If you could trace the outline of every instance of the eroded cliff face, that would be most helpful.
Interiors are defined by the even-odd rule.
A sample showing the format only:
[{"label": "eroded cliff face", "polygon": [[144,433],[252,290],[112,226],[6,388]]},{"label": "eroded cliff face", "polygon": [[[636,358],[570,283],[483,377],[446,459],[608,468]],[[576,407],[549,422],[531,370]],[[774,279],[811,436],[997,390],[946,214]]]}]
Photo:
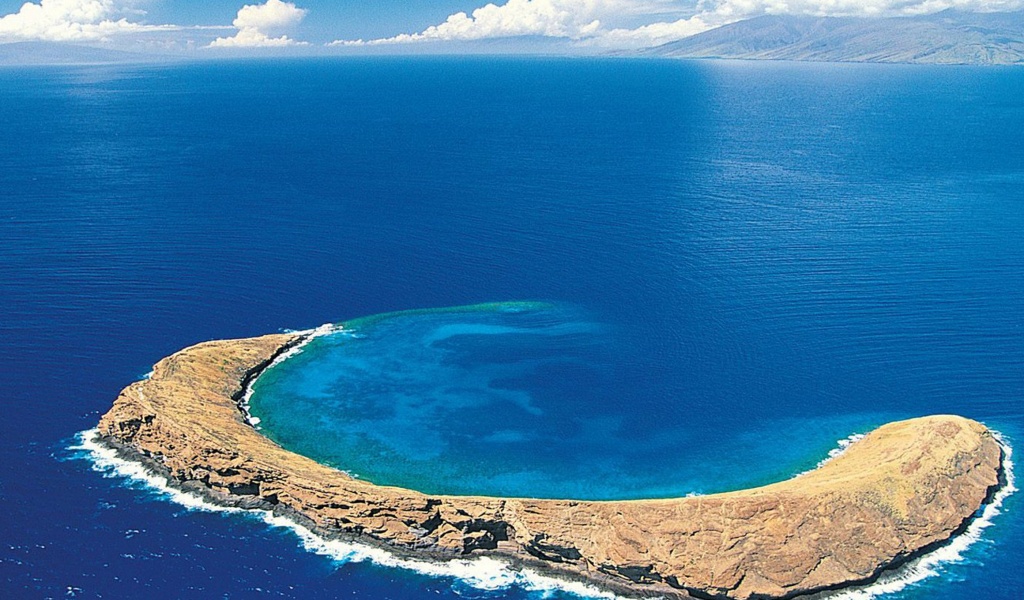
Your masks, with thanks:
[{"label": "eroded cliff face", "polygon": [[884,425],[818,470],[794,479],[751,490],[680,499],[604,502],[436,496],[364,482],[281,448],[247,425],[237,403],[246,381],[284,350],[302,340],[300,335],[282,334],[249,339],[207,342],[182,351],[157,363],[151,378],[126,387],[100,423],[100,433],[112,445],[133,456],[142,456],[180,486],[202,491],[222,503],[270,508],[296,516],[325,535],[351,535],[439,558],[492,552],[635,594],[736,598],[783,597],[868,581],[879,572],[945,540],[963,527],[1000,482],[1001,448],[982,424],[955,416],[928,417]]}]

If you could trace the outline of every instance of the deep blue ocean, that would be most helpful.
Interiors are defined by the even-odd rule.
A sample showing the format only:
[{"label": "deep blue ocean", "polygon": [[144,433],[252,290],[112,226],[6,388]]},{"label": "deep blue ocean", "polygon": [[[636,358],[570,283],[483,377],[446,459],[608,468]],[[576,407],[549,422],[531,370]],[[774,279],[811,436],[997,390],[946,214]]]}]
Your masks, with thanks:
[{"label": "deep blue ocean", "polygon": [[[156,66],[0,68],[0,598],[568,598],[570,593],[433,575],[308,550],[315,545],[253,516],[190,509],[137,482],[96,468],[75,436],[95,426],[123,386],[145,375],[156,360],[192,343],[345,322],[346,333],[322,338],[260,378],[251,407],[270,438],[367,479],[438,492],[619,499],[707,493],[767,483],[813,468],[841,440],[893,419],[951,412],[982,420],[1021,448],[1024,432],[1024,69],[591,59],[379,58],[216,62]],[[958,561],[933,566],[934,575],[883,597],[912,599],[1021,598],[1024,590],[1024,522],[1018,493]]]}]

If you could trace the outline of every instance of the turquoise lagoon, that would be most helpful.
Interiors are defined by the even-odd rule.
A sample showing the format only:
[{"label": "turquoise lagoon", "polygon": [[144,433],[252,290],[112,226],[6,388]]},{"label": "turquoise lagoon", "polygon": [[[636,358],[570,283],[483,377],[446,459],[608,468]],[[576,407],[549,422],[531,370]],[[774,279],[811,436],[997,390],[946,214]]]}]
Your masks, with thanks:
[{"label": "turquoise lagoon", "polygon": [[[341,323],[341,331],[316,337],[296,354],[266,370],[254,383],[249,410],[261,432],[286,448],[378,484],[402,486],[430,493],[588,499],[631,499],[723,491],[770,482],[813,467],[841,437],[882,422],[883,414],[820,418],[810,426],[805,420],[774,419],[746,431],[693,427],[706,419],[679,409],[680,399],[666,396],[637,397],[632,382],[644,376],[646,362],[629,347],[622,332],[579,307],[545,302],[501,302],[457,307],[403,311],[359,318]],[[736,469],[736,451],[741,451],[750,469]]]}]

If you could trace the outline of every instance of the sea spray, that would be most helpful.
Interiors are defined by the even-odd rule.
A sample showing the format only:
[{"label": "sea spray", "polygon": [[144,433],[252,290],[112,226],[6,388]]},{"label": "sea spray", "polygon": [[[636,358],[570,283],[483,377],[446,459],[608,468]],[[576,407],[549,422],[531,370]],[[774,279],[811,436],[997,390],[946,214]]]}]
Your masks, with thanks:
[{"label": "sea spray", "polygon": [[990,502],[982,507],[979,514],[971,522],[963,533],[954,537],[938,548],[890,572],[883,573],[873,584],[839,591],[829,596],[829,600],[867,600],[898,592],[912,585],[941,574],[943,565],[957,563],[963,560],[966,551],[982,538],[983,531],[991,526],[995,517],[1001,513],[1001,508],[1006,499],[1016,491],[1012,457],[1012,448],[1005,437],[998,432],[992,432],[1003,451],[1003,474],[1005,481],[1003,485],[993,496]]},{"label": "sea spray", "polygon": [[[304,336],[300,342],[279,355],[268,365],[263,370],[264,372],[301,353],[304,347],[317,338],[341,332],[345,326],[327,323],[313,329],[296,331],[292,330],[285,330],[285,333]],[[260,419],[252,415],[250,405],[252,396],[254,392],[254,385],[258,378],[257,376],[248,382],[238,403],[239,408],[243,415],[244,420],[255,429],[259,429]]]},{"label": "sea spray", "polygon": [[[195,494],[176,489],[165,477],[155,474],[141,463],[124,459],[116,451],[101,443],[98,429],[90,429],[75,435],[76,442],[69,447],[74,457],[89,460],[93,469],[109,477],[121,477],[189,510],[228,513],[242,513],[258,518],[270,526],[288,529],[296,535],[305,550],[327,557],[339,564],[369,562],[379,566],[404,569],[426,576],[453,579],[480,590],[491,591],[515,587],[541,593],[546,598],[557,591],[578,597],[617,600],[622,597],[585,583],[565,580],[541,574],[529,568],[517,569],[502,560],[489,557],[432,562],[398,557],[384,549],[355,542],[327,539],[288,518],[265,510],[228,507],[210,502]],[[884,573],[874,583],[824,594],[830,600],[869,600],[901,591],[912,585],[941,574],[943,565],[961,562],[967,550],[982,539],[983,532],[992,525],[1006,499],[1016,491],[1012,446],[1002,434],[992,432],[1003,451],[1003,485],[963,532],[936,549],[894,570]],[[843,440],[819,463],[819,467],[839,456],[865,436],[855,434]]]},{"label": "sea spray", "polygon": [[838,441],[837,447],[829,451],[826,457],[818,462],[814,468],[797,473],[794,477],[801,477],[813,472],[842,455],[855,443],[865,438],[865,434],[856,433]]},{"label": "sea spray", "polygon": [[247,515],[259,519],[271,527],[288,529],[296,535],[305,550],[327,557],[338,564],[368,562],[379,566],[409,570],[428,577],[450,578],[474,588],[486,591],[493,591],[515,587],[539,593],[546,599],[556,592],[578,597],[608,600],[628,600],[620,596],[597,588],[589,584],[552,577],[528,568],[519,569],[502,560],[486,557],[435,562],[402,558],[384,549],[356,542],[327,539],[291,519],[266,510],[223,506],[209,501],[196,494],[181,490],[171,485],[166,477],[156,474],[141,463],[122,458],[116,451],[101,442],[99,430],[94,428],[81,432],[75,436],[75,441],[69,448],[73,457],[89,461],[93,469],[107,477],[122,478],[132,486],[138,486],[191,511],[197,511]]}]

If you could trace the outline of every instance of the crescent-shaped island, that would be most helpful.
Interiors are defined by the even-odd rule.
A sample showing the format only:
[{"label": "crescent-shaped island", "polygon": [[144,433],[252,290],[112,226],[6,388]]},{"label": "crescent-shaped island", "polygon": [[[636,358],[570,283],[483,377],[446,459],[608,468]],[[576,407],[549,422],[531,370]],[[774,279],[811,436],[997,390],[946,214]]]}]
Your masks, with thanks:
[{"label": "crescent-shaped island", "polygon": [[100,439],[127,458],[142,461],[180,488],[200,493],[219,504],[274,510],[330,538],[356,539],[390,548],[393,552],[441,560],[488,554],[630,595],[684,598],[786,598],[868,583],[883,573],[937,547],[964,530],[1003,482],[1003,450],[993,434],[980,423],[956,416],[932,416],[887,424],[866,435],[839,457],[800,477],[758,488],[704,496],[636,501],[593,501],[430,495],[402,488],[378,486],[279,447],[251,426],[244,411],[244,395],[260,372],[315,334],[304,332],[196,344],[158,362],[150,378],[126,386],[99,424]]}]

